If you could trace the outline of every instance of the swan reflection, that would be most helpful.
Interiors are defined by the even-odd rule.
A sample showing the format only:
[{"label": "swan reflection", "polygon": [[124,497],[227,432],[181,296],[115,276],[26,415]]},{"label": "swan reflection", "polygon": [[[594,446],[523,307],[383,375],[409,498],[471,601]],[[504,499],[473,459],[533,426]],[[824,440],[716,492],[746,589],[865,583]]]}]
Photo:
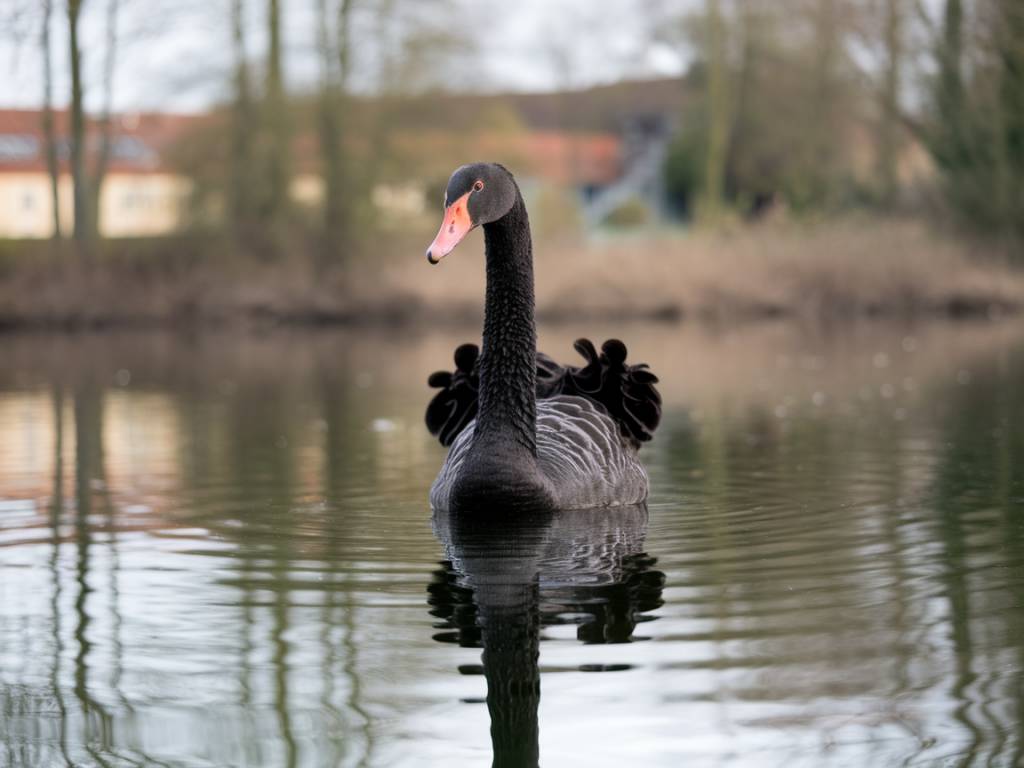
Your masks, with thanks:
[{"label": "swan reflection", "polygon": [[[643,551],[648,516],[645,505],[620,508],[540,513],[499,520],[485,514],[461,515],[434,513],[434,531],[444,548],[446,558],[428,586],[431,614],[441,619],[434,640],[483,649],[481,666],[460,666],[462,674],[483,674],[487,682],[487,704],[490,715],[494,766],[525,766],[539,763],[537,711],[540,697],[539,641],[544,626],[575,624],[577,639],[590,644],[633,642],[637,624],[656,618],[646,614],[660,606],[665,575],[653,567],[657,561]],[[623,668],[581,665],[579,671],[597,671]]]}]

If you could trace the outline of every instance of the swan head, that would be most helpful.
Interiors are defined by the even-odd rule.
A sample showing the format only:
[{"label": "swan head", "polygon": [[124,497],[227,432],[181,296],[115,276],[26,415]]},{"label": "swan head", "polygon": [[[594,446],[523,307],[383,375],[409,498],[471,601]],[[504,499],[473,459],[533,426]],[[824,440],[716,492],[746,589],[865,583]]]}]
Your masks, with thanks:
[{"label": "swan head", "polygon": [[445,196],[443,221],[440,230],[426,252],[427,260],[434,265],[450,253],[469,231],[480,225],[485,225],[502,218],[513,208],[517,194],[517,188],[511,173],[502,166],[495,163],[478,163],[462,166],[453,173],[448,182]]}]

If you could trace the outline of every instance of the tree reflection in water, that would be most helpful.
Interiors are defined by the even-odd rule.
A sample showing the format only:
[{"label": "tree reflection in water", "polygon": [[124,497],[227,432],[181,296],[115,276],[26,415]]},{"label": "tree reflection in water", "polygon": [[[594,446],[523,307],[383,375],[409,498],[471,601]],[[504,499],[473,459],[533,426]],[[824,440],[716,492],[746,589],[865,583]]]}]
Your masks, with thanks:
[{"label": "tree reflection in water", "polygon": [[[679,362],[662,434],[644,455],[653,481],[649,538],[659,552],[657,566],[644,553],[644,515],[621,510],[504,523],[495,515],[434,522],[446,552],[443,568],[423,500],[441,457],[421,428],[423,388],[410,369],[430,370],[440,355],[436,338],[347,334],[269,339],[179,339],[88,337],[5,339],[0,394],[0,764],[221,765],[451,765],[486,741],[485,727],[464,727],[485,709],[460,704],[452,691],[490,685],[496,764],[536,763],[542,717],[544,763],[629,760],[638,746],[663,765],[723,761],[828,765],[951,764],[1024,765],[1024,352],[1018,332],[960,326],[933,330],[880,328],[861,337],[776,337],[760,329],[700,341],[691,328],[647,329],[645,336]],[[424,628],[423,585],[429,580],[438,642]],[[583,677],[583,671],[626,668],[629,674]],[[652,634],[652,643],[589,646],[637,639]]]},{"label": "tree reflection in water", "polygon": [[[586,643],[630,643],[638,623],[656,618],[645,614],[660,606],[665,575],[653,567],[657,561],[642,550],[648,521],[645,506],[603,510],[585,510],[495,518],[492,514],[434,515],[434,530],[447,555],[428,586],[431,614],[441,619],[435,641],[482,648],[482,666],[460,666],[462,674],[483,674],[487,682],[487,703],[491,721],[493,766],[531,766],[539,764],[538,708],[540,697],[539,645],[543,626],[575,623],[578,639]],[[588,665],[580,671],[596,671]]]}]

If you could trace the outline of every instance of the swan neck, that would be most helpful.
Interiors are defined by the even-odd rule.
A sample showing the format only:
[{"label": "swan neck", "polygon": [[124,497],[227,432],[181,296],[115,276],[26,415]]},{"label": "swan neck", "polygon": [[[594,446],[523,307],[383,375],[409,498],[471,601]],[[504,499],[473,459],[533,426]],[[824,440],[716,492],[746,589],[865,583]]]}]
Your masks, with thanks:
[{"label": "swan neck", "polygon": [[536,456],[536,333],[534,315],[534,284],[531,235],[526,208],[517,190],[515,203],[509,213],[497,221],[484,225],[486,256],[486,290],[483,347],[480,360],[480,387],[479,410],[476,429],[477,439],[484,440],[500,437],[502,444],[516,446]]}]

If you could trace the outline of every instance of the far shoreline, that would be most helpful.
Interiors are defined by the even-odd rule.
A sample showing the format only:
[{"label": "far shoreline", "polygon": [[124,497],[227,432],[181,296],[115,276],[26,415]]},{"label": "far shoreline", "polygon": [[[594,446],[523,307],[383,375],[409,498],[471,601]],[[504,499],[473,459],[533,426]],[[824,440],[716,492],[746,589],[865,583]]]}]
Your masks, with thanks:
[{"label": "far shoreline", "polygon": [[[401,331],[448,328],[459,330],[482,327],[483,314],[470,307],[440,310],[397,302],[392,305],[355,311],[278,313],[266,308],[254,308],[248,311],[219,312],[208,315],[187,313],[140,317],[135,315],[47,316],[0,316],[0,336],[155,332],[184,334],[225,332],[263,334],[276,331],[366,330]],[[774,323],[833,327],[842,325],[873,324],[914,325],[922,323],[994,323],[1016,320],[1024,316],[1024,307],[999,300],[988,302],[982,297],[952,297],[946,303],[920,306],[882,304],[852,310],[848,307],[810,316],[793,307],[779,306],[755,306],[723,312],[700,310],[687,311],[683,305],[666,305],[639,312],[593,309],[577,312],[561,308],[537,309],[537,325],[558,328],[587,324],[620,323],[628,325],[689,326],[695,325],[715,329]]]},{"label": "far shoreline", "polygon": [[[943,233],[921,220],[851,216],[814,222],[776,221],[712,229],[643,231],[620,237],[540,239],[535,245],[537,321],[546,326],[609,322],[697,323],[712,326],[787,321],[812,326],[874,321],[992,321],[1024,314],[1024,271],[996,249]],[[382,327],[408,330],[423,326],[480,327],[485,283],[481,242],[471,239],[459,253],[433,268],[420,257],[418,233],[381,235],[352,254],[344,265],[318,271],[310,254],[298,246],[285,261],[265,262],[230,255],[220,240],[191,235],[162,240],[110,243],[89,265],[76,261],[68,246],[56,257],[49,243],[0,243],[0,333],[129,330],[198,331]]]}]

